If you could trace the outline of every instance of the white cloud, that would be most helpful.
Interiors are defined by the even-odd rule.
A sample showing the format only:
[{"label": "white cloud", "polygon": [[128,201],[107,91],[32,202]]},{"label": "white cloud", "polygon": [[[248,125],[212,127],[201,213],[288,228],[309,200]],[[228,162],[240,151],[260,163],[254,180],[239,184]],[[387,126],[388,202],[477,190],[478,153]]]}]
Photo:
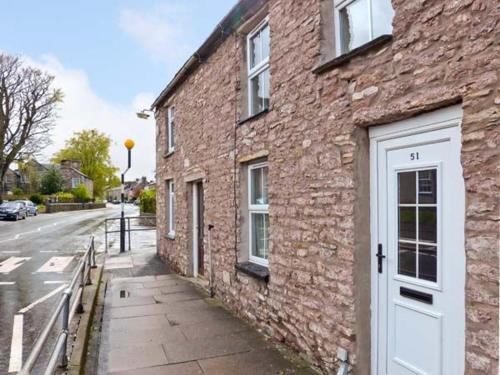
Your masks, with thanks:
[{"label": "white cloud", "polygon": [[188,3],[178,3],[159,4],[148,10],[142,10],[126,8],[120,11],[119,20],[119,25],[122,30],[129,35],[141,46],[149,53],[152,58],[176,66],[183,62],[193,51],[193,34],[191,31],[193,28],[192,19],[190,21]]},{"label": "white cloud", "polygon": [[48,160],[58,150],[64,146],[64,142],[76,131],[92,128],[96,128],[110,136],[113,141],[111,149],[111,156],[114,164],[122,170],[126,167],[126,151],[123,144],[126,138],[132,138],[136,144],[132,154],[132,169],[127,174],[128,179],[143,176],[154,178],[155,158],[155,138],[154,121],[151,116],[149,120],[141,120],[136,117],[136,112],[150,106],[154,98],[153,93],[138,93],[129,105],[125,106],[116,105],[101,98],[92,90],[87,75],[83,70],[65,68],[58,59],[51,55],[44,55],[41,59],[37,60],[25,57],[24,60],[31,65],[37,66],[55,77],[54,86],[63,90],[64,100],[60,106],[59,117],[52,134],[52,143],[41,155],[43,159]]}]

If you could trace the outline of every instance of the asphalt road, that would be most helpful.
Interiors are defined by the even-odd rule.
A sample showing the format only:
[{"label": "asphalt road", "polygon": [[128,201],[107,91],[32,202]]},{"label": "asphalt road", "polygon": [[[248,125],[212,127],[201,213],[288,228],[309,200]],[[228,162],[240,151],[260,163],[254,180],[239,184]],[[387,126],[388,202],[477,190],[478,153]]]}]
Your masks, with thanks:
[{"label": "asphalt road", "polygon": [[[98,243],[103,241],[103,232],[102,225],[105,218],[119,215],[119,206],[111,206],[105,209],[49,214],[30,217],[21,221],[0,221],[0,374],[7,374],[20,360],[22,350],[22,359],[26,359],[36,338],[41,331],[55,305],[65,282],[69,281],[73,270],[86,247],[91,234],[95,235]],[[129,206],[126,210],[131,214],[137,210]],[[46,297],[53,291],[53,296]],[[48,356],[44,352],[43,357]]]}]

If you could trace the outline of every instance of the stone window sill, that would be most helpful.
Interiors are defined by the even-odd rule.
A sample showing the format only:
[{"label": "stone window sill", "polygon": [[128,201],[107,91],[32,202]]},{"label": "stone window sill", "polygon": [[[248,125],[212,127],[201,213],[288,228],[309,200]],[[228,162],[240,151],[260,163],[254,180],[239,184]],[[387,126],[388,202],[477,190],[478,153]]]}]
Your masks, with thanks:
[{"label": "stone window sill", "polygon": [[262,117],[269,112],[269,109],[265,109],[255,114],[245,118],[239,121],[237,125],[239,126],[247,122],[258,119],[258,118]]},{"label": "stone window sill", "polygon": [[392,35],[382,35],[359,47],[358,47],[347,53],[334,58],[325,62],[323,62],[314,67],[312,71],[315,74],[321,74],[328,71],[347,63],[352,59],[358,56],[362,55],[371,50],[379,47],[383,45],[392,41]]},{"label": "stone window sill", "polygon": [[267,267],[250,262],[244,262],[236,264],[235,268],[239,271],[259,280],[263,281],[267,283],[269,282],[269,271]]}]

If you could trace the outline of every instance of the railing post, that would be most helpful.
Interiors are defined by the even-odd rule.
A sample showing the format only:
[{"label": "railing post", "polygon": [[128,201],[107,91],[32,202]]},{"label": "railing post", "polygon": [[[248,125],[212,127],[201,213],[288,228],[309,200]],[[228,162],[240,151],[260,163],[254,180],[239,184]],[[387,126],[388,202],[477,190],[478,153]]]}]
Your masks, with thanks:
[{"label": "railing post", "polygon": [[67,288],[64,293],[66,299],[64,305],[63,309],[63,313],[62,330],[66,333],[62,350],[61,365],[62,368],[66,368],[68,364],[67,348],[67,344],[69,333],[69,326],[70,306],[70,302],[72,293],[72,289]]},{"label": "railing post", "polygon": [[130,218],[128,218],[128,237],[129,247],[129,251],[131,251],[131,238],[130,223]]},{"label": "railing post", "polygon": [[91,244],[88,250],[87,261],[88,272],[87,276],[86,285],[92,285],[91,278],[92,259],[92,249]]},{"label": "railing post", "polygon": [[107,224],[108,220],[106,218],[105,221],[105,253],[107,253],[108,247],[107,234],[108,236]]},{"label": "railing post", "polygon": [[80,277],[80,286],[82,289],[79,299],[79,302],[77,307],[76,312],[80,314],[84,312],[83,302],[83,298],[84,290],[86,282],[85,277],[86,261],[84,258],[83,263],[83,265]]},{"label": "railing post", "polygon": [[95,250],[95,246],[94,237],[92,237],[91,247],[92,257],[92,268],[97,268]]}]

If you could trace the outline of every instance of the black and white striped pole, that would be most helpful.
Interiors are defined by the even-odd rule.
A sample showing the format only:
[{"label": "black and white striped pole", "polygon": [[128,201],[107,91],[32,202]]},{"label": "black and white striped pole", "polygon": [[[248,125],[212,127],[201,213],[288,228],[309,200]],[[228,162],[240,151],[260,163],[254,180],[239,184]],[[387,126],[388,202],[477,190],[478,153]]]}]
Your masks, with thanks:
[{"label": "black and white striped pole", "polygon": [[120,230],[120,253],[125,252],[125,218],[124,212],[125,194],[125,175],[127,171],[131,168],[131,151],[135,144],[133,140],[127,139],[124,144],[127,149],[128,153],[128,161],[127,168],[121,175],[121,207]]}]

